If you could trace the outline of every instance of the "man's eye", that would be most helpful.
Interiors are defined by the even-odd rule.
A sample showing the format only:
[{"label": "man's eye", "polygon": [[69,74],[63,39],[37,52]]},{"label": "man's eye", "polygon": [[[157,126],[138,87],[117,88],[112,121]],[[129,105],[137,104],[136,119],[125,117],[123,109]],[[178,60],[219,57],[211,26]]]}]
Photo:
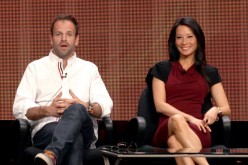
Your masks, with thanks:
[{"label": "man's eye", "polygon": [[73,36],[75,35],[72,33],[69,33],[66,35],[70,37]]},{"label": "man's eye", "polygon": [[62,34],[58,33],[53,34],[56,36],[60,36]]}]

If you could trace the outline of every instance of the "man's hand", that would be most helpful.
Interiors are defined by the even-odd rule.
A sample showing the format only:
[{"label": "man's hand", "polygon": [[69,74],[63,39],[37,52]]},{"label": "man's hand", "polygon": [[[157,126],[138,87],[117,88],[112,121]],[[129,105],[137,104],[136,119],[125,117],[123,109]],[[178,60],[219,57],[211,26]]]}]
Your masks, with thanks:
[{"label": "man's hand", "polygon": [[63,113],[65,109],[67,109],[70,105],[75,103],[76,102],[75,99],[71,99],[61,98],[62,94],[62,92],[60,92],[53,100],[51,104],[51,105],[44,109],[49,113],[49,114],[56,117],[60,117]]},{"label": "man's hand", "polygon": [[73,103],[77,103],[81,104],[86,107],[87,110],[89,106],[88,102],[85,102],[81,100],[73,93],[71,89],[70,88],[69,92],[75,102]]},{"label": "man's hand", "polygon": [[[96,118],[100,118],[102,114],[102,110],[101,106],[97,103],[91,103],[93,110],[93,111],[89,113],[90,115]],[[81,104],[86,107],[87,111],[88,110],[89,104],[88,102],[85,102],[79,99],[72,91],[73,90],[69,90],[69,94],[70,93],[72,97],[76,104],[77,103]]]},{"label": "man's hand", "polygon": [[71,105],[75,103],[78,103],[78,98],[74,99],[76,98],[71,99],[61,98],[62,94],[62,92],[60,92],[53,100],[51,104],[48,106],[39,106],[31,108],[27,111],[26,116],[28,119],[33,120],[38,120],[45,117],[52,116],[57,117],[61,117],[61,116],[65,110],[66,109]]}]

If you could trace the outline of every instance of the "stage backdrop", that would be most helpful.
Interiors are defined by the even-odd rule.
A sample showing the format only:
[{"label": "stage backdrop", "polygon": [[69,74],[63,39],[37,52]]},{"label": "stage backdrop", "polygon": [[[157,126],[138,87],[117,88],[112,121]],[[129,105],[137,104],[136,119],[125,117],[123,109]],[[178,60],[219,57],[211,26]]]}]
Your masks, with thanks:
[{"label": "stage backdrop", "polygon": [[80,25],[80,43],[76,51],[80,57],[93,62],[99,66],[99,70],[114,102],[114,108],[111,116],[115,120],[127,120],[136,115],[138,99],[142,89],[146,86],[145,81],[145,77],[148,70],[155,62],[168,58],[167,47],[168,34],[172,25],[177,18],[183,16],[191,16],[196,18],[202,26],[205,33],[206,39],[207,61],[218,68],[223,79],[223,83],[232,109],[232,114],[231,119],[234,121],[248,121],[247,81],[248,77],[247,72],[248,68],[247,64],[248,38],[248,17],[247,13],[248,9],[248,2],[245,0],[201,0],[92,0],[41,0],[37,1],[29,0],[1,0],[0,5],[0,108],[0,119],[5,120],[14,119],[12,113],[12,106],[15,92],[24,71],[29,62],[47,55],[50,49],[49,35],[50,29],[50,24],[54,16],[62,12],[67,12],[76,16]]}]

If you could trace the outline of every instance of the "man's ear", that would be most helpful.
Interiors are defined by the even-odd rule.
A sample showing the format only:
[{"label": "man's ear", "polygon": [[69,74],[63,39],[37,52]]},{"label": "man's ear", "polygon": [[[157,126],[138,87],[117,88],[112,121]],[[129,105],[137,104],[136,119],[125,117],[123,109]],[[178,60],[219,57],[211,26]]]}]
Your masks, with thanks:
[{"label": "man's ear", "polygon": [[50,33],[50,42],[51,46],[53,46],[52,35]]},{"label": "man's ear", "polygon": [[79,34],[78,36],[77,34],[76,39],[75,45],[77,46],[79,43]]}]

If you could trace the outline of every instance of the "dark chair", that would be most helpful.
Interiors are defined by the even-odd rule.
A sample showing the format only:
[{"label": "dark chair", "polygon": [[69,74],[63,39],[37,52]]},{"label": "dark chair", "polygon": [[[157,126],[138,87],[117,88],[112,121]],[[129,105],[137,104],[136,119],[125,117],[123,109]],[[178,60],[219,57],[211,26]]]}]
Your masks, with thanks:
[{"label": "dark chair", "polygon": [[[34,158],[37,153],[43,152],[43,150],[33,147],[32,148],[31,137],[30,126],[27,120],[21,119],[16,119],[11,123],[10,128],[11,129],[10,134],[10,138],[11,137],[13,142],[10,147],[12,157],[10,160],[12,165],[13,164],[17,164],[21,165],[25,163],[25,165],[28,164],[33,164]],[[104,164],[100,149],[103,145],[112,145],[113,141],[112,136],[113,138],[112,132],[113,134],[113,123],[110,117],[104,117],[103,119],[98,121],[98,125],[99,127],[98,131],[99,135],[99,138],[96,144],[98,148],[94,149],[91,149],[86,151],[84,155],[84,163],[87,164],[93,164],[100,165]]]},{"label": "dark chair", "polygon": [[[138,105],[138,111],[137,116],[143,117],[145,119],[146,125],[146,129],[142,141],[137,143],[142,144],[151,145],[152,143],[153,136],[156,130],[158,122],[158,114],[155,109],[155,107],[153,101],[153,97],[151,91],[147,88],[145,88],[141,93]],[[211,138],[212,136],[212,146],[215,147],[229,147],[230,143],[231,127],[231,121],[229,117],[227,116],[222,116],[219,121],[214,123],[211,127],[212,131]]]},{"label": "dark chair", "polygon": [[[131,141],[135,141],[137,143],[138,147],[149,147],[147,148],[153,147],[152,144],[152,140],[158,124],[158,120],[159,118],[158,114],[155,109],[155,105],[154,107],[152,92],[147,88],[145,88],[142,92],[139,99],[137,117],[132,118],[129,122],[128,124],[129,138]],[[222,116],[219,121],[214,123],[211,127],[212,131],[211,138],[212,136],[212,147],[210,147],[214,149],[217,148],[228,148],[230,145],[231,125],[231,121],[229,117],[227,116]]]}]

